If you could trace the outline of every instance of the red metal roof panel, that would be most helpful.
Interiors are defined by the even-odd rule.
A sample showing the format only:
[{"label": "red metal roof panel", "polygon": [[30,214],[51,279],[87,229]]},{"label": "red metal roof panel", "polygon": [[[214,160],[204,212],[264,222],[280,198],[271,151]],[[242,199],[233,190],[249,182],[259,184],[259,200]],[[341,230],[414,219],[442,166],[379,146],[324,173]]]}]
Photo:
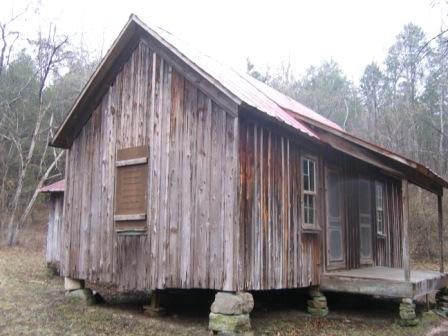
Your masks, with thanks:
[{"label": "red metal roof panel", "polygon": [[65,179],[63,180],[61,180],[49,185],[43,187],[38,190],[38,192],[43,193],[49,193],[64,192],[65,190]]}]

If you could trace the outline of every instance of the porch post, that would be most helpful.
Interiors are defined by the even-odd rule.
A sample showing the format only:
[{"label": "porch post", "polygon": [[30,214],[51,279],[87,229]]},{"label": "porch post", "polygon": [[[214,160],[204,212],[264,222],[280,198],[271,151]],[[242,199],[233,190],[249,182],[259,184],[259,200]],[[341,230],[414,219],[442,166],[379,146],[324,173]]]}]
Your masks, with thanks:
[{"label": "porch post", "polygon": [[444,262],[443,241],[443,214],[442,199],[442,195],[437,195],[438,201],[438,224],[439,234],[440,254],[440,265],[439,269],[442,274],[444,271]]},{"label": "porch post", "polygon": [[409,210],[408,187],[408,182],[405,178],[402,181],[402,213],[403,229],[402,252],[403,261],[404,275],[405,281],[410,281],[410,258],[409,247],[408,224]]}]

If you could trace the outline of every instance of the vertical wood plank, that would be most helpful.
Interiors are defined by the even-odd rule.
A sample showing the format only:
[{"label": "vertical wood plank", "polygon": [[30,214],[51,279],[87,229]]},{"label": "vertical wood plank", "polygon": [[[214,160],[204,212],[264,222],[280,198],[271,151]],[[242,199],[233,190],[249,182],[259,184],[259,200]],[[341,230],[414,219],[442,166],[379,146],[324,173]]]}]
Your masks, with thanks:
[{"label": "vertical wood plank", "polygon": [[408,226],[409,208],[408,201],[409,203],[408,196],[408,180],[402,180],[402,221],[403,223],[402,242],[403,264],[405,281],[410,281],[410,260],[409,247]]}]

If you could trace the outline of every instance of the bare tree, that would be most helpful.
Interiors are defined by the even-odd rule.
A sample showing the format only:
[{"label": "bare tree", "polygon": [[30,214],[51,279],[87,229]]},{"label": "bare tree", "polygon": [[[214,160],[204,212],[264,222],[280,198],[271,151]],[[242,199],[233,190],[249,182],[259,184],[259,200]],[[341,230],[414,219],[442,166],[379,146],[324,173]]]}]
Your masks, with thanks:
[{"label": "bare tree", "polygon": [[[4,114],[5,124],[3,128],[6,132],[0,134],[2,138],[10,143],[10,147],[13,148],[19,164],[15,189],[10,203],[7,207],[8,216],[6,230],[6,237],[8,245],[14,245],[17,241],[17,234],[24,224],[32,208],[37,196],[37,190],[46,180],[62,156],[62,152],[58,154],[54,150],[51,162],[46,168],[45,166],[48,162],[47,154],[48,142],[51,136],[53,115],[48,116],[52,103],[52,99],[45,96],[45,91],[53,73],[58,71],[68,56],[65,49],[68,43],[68,37],[57,35],[55,26],[50,25],[46,37],[40,32],[36,40],[29,40],[30,45],[35,49],[35,69],[34,78],[27,83],[25,89],[34,82],[37,89],[37,104],[35,112],[32,116],[34,124],[27,135],[26,141],[23,140],[22,128],[26,121],[23,114],[17,113]],[[30,173],[30,167],[36,156],[40,156],[39,166],[35,177],[34,190],[31,197],[24,194],[24,183]],[[18,210],[20,206],[26,204],[25,210],[18,216]],[[44,128],[44,123],[50,118],[50,127]],[[20,97],[23,90],[19,90],[18,97]],[[36,150],[43,143],[43,149]],[[11,105],[11,101],[5,105]]]}]

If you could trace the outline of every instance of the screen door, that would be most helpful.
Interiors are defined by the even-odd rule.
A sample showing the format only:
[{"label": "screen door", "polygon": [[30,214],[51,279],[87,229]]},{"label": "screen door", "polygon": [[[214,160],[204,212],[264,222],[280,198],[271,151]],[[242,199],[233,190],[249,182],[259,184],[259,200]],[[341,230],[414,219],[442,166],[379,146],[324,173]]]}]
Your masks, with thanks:
[{"label": "screen door", "polygon": [[344,229],[342,211],[342,200],[341,175],[339,170],[326,167],[326,189],[327,229],[326,233],[327,253],[327,265],[331,268],[345,267]]}]

